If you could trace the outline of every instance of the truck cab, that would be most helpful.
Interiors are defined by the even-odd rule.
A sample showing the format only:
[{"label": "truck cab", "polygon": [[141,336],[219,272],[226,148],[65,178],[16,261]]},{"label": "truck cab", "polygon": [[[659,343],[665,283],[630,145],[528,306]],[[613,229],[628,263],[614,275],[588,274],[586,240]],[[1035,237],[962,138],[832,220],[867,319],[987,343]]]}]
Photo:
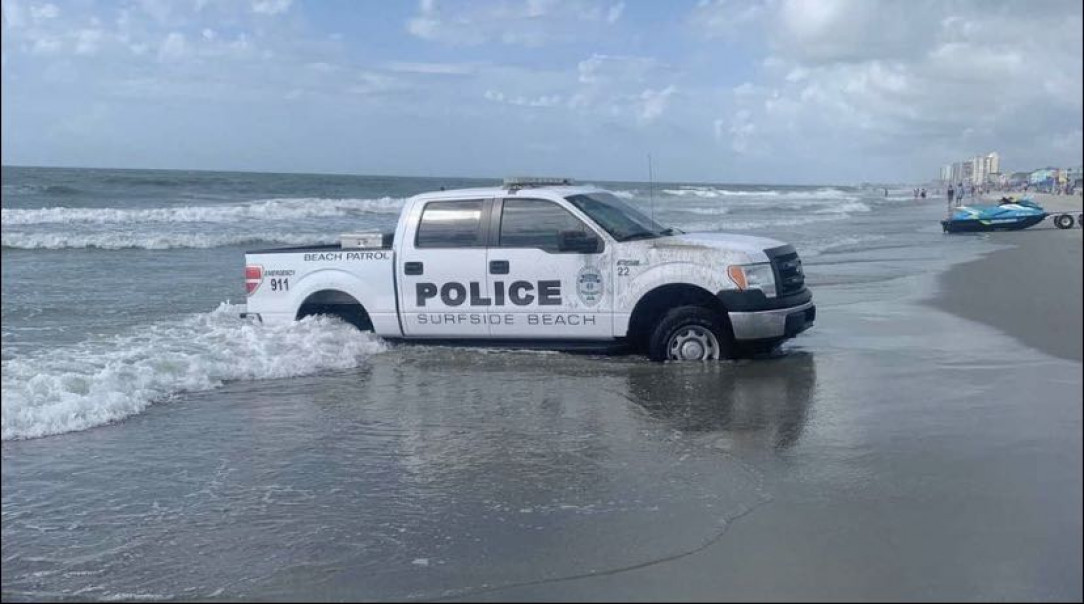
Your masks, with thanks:
[{"label": "truck cab", "polygon": [[414,196],[405,202],[394,234],[367,237],[347,236],[337,245],[248,252],[246,260],[246,284],[249,290],[246,316],[265,321],[295,320],[310,314],[333,314],[386,338],[412,340],[462,340],[573,347],[595,344],[619,344],[646,352],[654,360],[700,360],[726,358],[749,350],[770,348],[812,326],[816,313],[795,249],[772,239],[717,233],[688,234],[662,225],[610,192],[561,180],[509,180],[501,187],[439,191]]}]

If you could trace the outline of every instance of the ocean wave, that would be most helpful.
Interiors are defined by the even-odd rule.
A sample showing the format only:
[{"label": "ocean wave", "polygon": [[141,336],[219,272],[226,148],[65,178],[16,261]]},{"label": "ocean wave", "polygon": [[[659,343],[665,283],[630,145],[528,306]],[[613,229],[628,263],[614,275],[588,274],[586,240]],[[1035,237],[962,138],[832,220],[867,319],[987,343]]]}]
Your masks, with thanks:
[{"label": "ocean wave", "polygon": [[778,216],[757,220],[739,220],[723,219],[715,223],[703,222],[690,222],[674,221],[676,226],[687,231],[723,231],[736,230],[740,231],[782,227],[800,226],[814,223],[841,220],[850,217],[845,213],[831,213],[829,214],[809,214],[797,216],[782,217]]},{"label": "ocean wave", "polygon": [[875,235],[865,235],[843,236],[837,238],[817,240],[796,246],[803,257],[813,257],[845,248],[858,247],[862,245],[886,239],[885,235],[873,234]]},{"label": "ocean wave", "polygon": [[834,214],[856,212],[868,212],[872,209],[866,204],[859,201],[843,201],[845,202],[831,204],[815,211],[815,213],[822,214]]},{"label": "ocean wave", "polygon": [[813,190],[778,190],[774,189],[758,190],[738,190],[699,186],[683,186],[677,189],[663,189],[662,193],[673,196],[682,197],[714,198],[735,197],[747,197],[801,199],[836,199],[851,196],[849,192],[835,188],[820,188]]},{"label": "ocean wave", "polygon": [[84,191],[77,188],[65,185],[25,184],[3,184],[2,188],[3,194],[44,194],[64,196],[70,196],[82,194]]},{"label": "ocean wave", "polygon": [[110,207],[92,208],[50,207],[33,209],[0,209],[0,224],[7,226],[84,223],[100,224],[151,223],[231,223],[241,220],[286,220],[346,216],[358,214],[398,214],[404,200],[400,198],[383,197],[370,199],[358,198],[290,198],[258,200],[234,205],[208,205],[153,208],[116,208]]},{"label": "ocean wave", "polygon": [[339,241],[340,235],[257,233],[144,233],[118,232],[94,233],[40,233],[4,232],[0,235],[0,246],[9,249],[54,250],[67,249],[105,249],[109,250],[132,249],[144,249],[209,248],[262,243],[293,245],[311,245],[330,244]]},{"label": "ocean wave", "polygon": [[683,207],[668,206],[663,209],[667,212],[676,212],[699,215],[726,215],[730,210],[726,207],[721,206],[709,207],[699,207],[691,206]]},{"label": "ocean wave", "polygon": [[151,325],[112,338],[3,361],[1,421],[3,440],[32,438],[86,429],[120,420],[143,411],[152,404],[185,392],[212,390],[229,381],[283,378],[358,367],[370,356],[386,349],[382,341],[332,317],[311,317],[279,327],[242,321],[238,316],[243,306],[223,303],[214,311]]}]

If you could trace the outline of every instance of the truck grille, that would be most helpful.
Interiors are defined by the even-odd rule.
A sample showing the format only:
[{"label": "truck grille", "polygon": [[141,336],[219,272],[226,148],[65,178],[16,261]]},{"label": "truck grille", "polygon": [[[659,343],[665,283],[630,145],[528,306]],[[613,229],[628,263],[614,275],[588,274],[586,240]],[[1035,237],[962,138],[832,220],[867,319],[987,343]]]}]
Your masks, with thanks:
[{"label": "truck grille", "polygon": [[804,290],[804,273],[801,261],[796,251],[789,245],[764,250],[770,260],[776,280],[777,298],[798,293]]}]

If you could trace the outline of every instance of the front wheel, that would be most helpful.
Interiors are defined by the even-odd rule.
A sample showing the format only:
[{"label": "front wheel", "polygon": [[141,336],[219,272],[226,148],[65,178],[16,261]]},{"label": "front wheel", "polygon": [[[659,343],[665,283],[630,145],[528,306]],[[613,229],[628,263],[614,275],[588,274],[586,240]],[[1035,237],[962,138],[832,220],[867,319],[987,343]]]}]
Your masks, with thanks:
[{"label": "front wheel", "polygon": [[683,306],[669,310],[658,323],[650,336],[648,344],[648,357],[654,361],[695,361],[718,360],[729,356],[729,341],[726,337],[725,328],[719,315],[711,310],[700,306]]}]

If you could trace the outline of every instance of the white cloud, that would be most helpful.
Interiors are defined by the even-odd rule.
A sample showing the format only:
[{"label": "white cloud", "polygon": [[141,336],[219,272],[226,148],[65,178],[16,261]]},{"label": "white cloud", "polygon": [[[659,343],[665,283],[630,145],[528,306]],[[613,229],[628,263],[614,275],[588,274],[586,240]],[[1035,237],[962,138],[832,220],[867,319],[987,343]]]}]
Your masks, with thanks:
[{"label": "white cloud", "polygon": [[257,14],[274,15],[284,13],[289,10],[293,0],[253,0],[251,4],[252,11]]},{"label": "white cloud", "polygon": [[756,1],[730,0],[701,0],[691,15],[691,22],[695,28],[710,38],[734,36],[744,27],[756,21],[763,15],[765,10],[762,2]]},{"label": "white cloud", "polygon": [[57,6],[50,3],[38,5],[30,5],[30,11],[31,17],[34,21],[53,19],[59,16],[60,12]]},{"label": "white cloud", "polygon": [[179,32],[170,32],[163,40],[159,48],[158,56],[160,60],[166,61],[179,59],[183,57],[187,54],[187,44],[184,34]]},{"label": "white cloud", "polygon": [[484,0],[478,3],[453,2],[438,4],[437,0],[421,0],[417,14],[408,20],[406,28],[409,33],[422,39],[453,45],[466,46],[494,42],[510,45],[534,47],[560,41],[579,41],[586,35],[600,36],[600,32],[593,28],[601,24],[612,25],[619,20],[624,10],[624,2],[608,5],[596,0],[528,0],[524,2],[513,2],[498,0]]},{"label": "white cloud", "polygon": [[476,72],[478,68],[476,64],[462,63],[407,62],[393,61],[385,64],[385,68],[391,71],[422,74],[447,75],[469,75]]},{"label": "white cloud", "polygon": [[540,108],[561,106],[564,102],[562,95],[544,95],[532,98],[525,97],[520,95],[514,96],[507,96],[502,92],[494,90],[486,90],[483,96],[486,100],[515,106]]},{"label": "white cloud", "polygon": [[84,29],[77,32],[76,36],[75,53],[78,55],[94,55],[98,50],[99,46],[105,35],[102,30],[92,29]]},{"label": "white cloud", "polygon": [[622,56],[595,54],[577,64],[579,82],[589,84],[603,84],[611,82],[643,82],[656,75],[664,67],[658,60],[648,57]]},{"label": "white cloud", "polygon": [[[821,158],[833,155],[848,158],[853,165],[863,165],[876,158],[896,157],[897,166],[924,163],[931,175],[940,163],[984,150],[999,149],[1003,156],[1024,166],[1043,163],[1049,147],[1041,139],[1054,132],[1069,132],[1066,139],[1079,158],[1081,143],[1072,133],[1080,123],[1084,85],[1082,81],[1081,4],[1056,1],[1037,11],[1031,3],[962,1],[949,3],[920,0],[781,0],[760,5],[766,9],[758,19],[772,50],[759,77],[732,89],[731,106],[738,110],[726,121],[729,137],[720,135],[724,126],[712,121],[712,133],[738,153],[772,152]],[[700,10],[714,9],[730,3],[704,3]]]},{"label": "white cloud", "polygon": [[675,93],[676,88],[671,85],[662,90],[656,90],[648,89],[641,92],[640,97],[640,105],[637,116],[639,123],[644,124],[655,120],[661,116],[666,110],[670,97]]},{"label": "white cloud", "polygon": [[618,2],[610,7],[607,13],[606,20],[607,23],[612,24],[616,23],[621,17],[625,8],[625,2]]}]

